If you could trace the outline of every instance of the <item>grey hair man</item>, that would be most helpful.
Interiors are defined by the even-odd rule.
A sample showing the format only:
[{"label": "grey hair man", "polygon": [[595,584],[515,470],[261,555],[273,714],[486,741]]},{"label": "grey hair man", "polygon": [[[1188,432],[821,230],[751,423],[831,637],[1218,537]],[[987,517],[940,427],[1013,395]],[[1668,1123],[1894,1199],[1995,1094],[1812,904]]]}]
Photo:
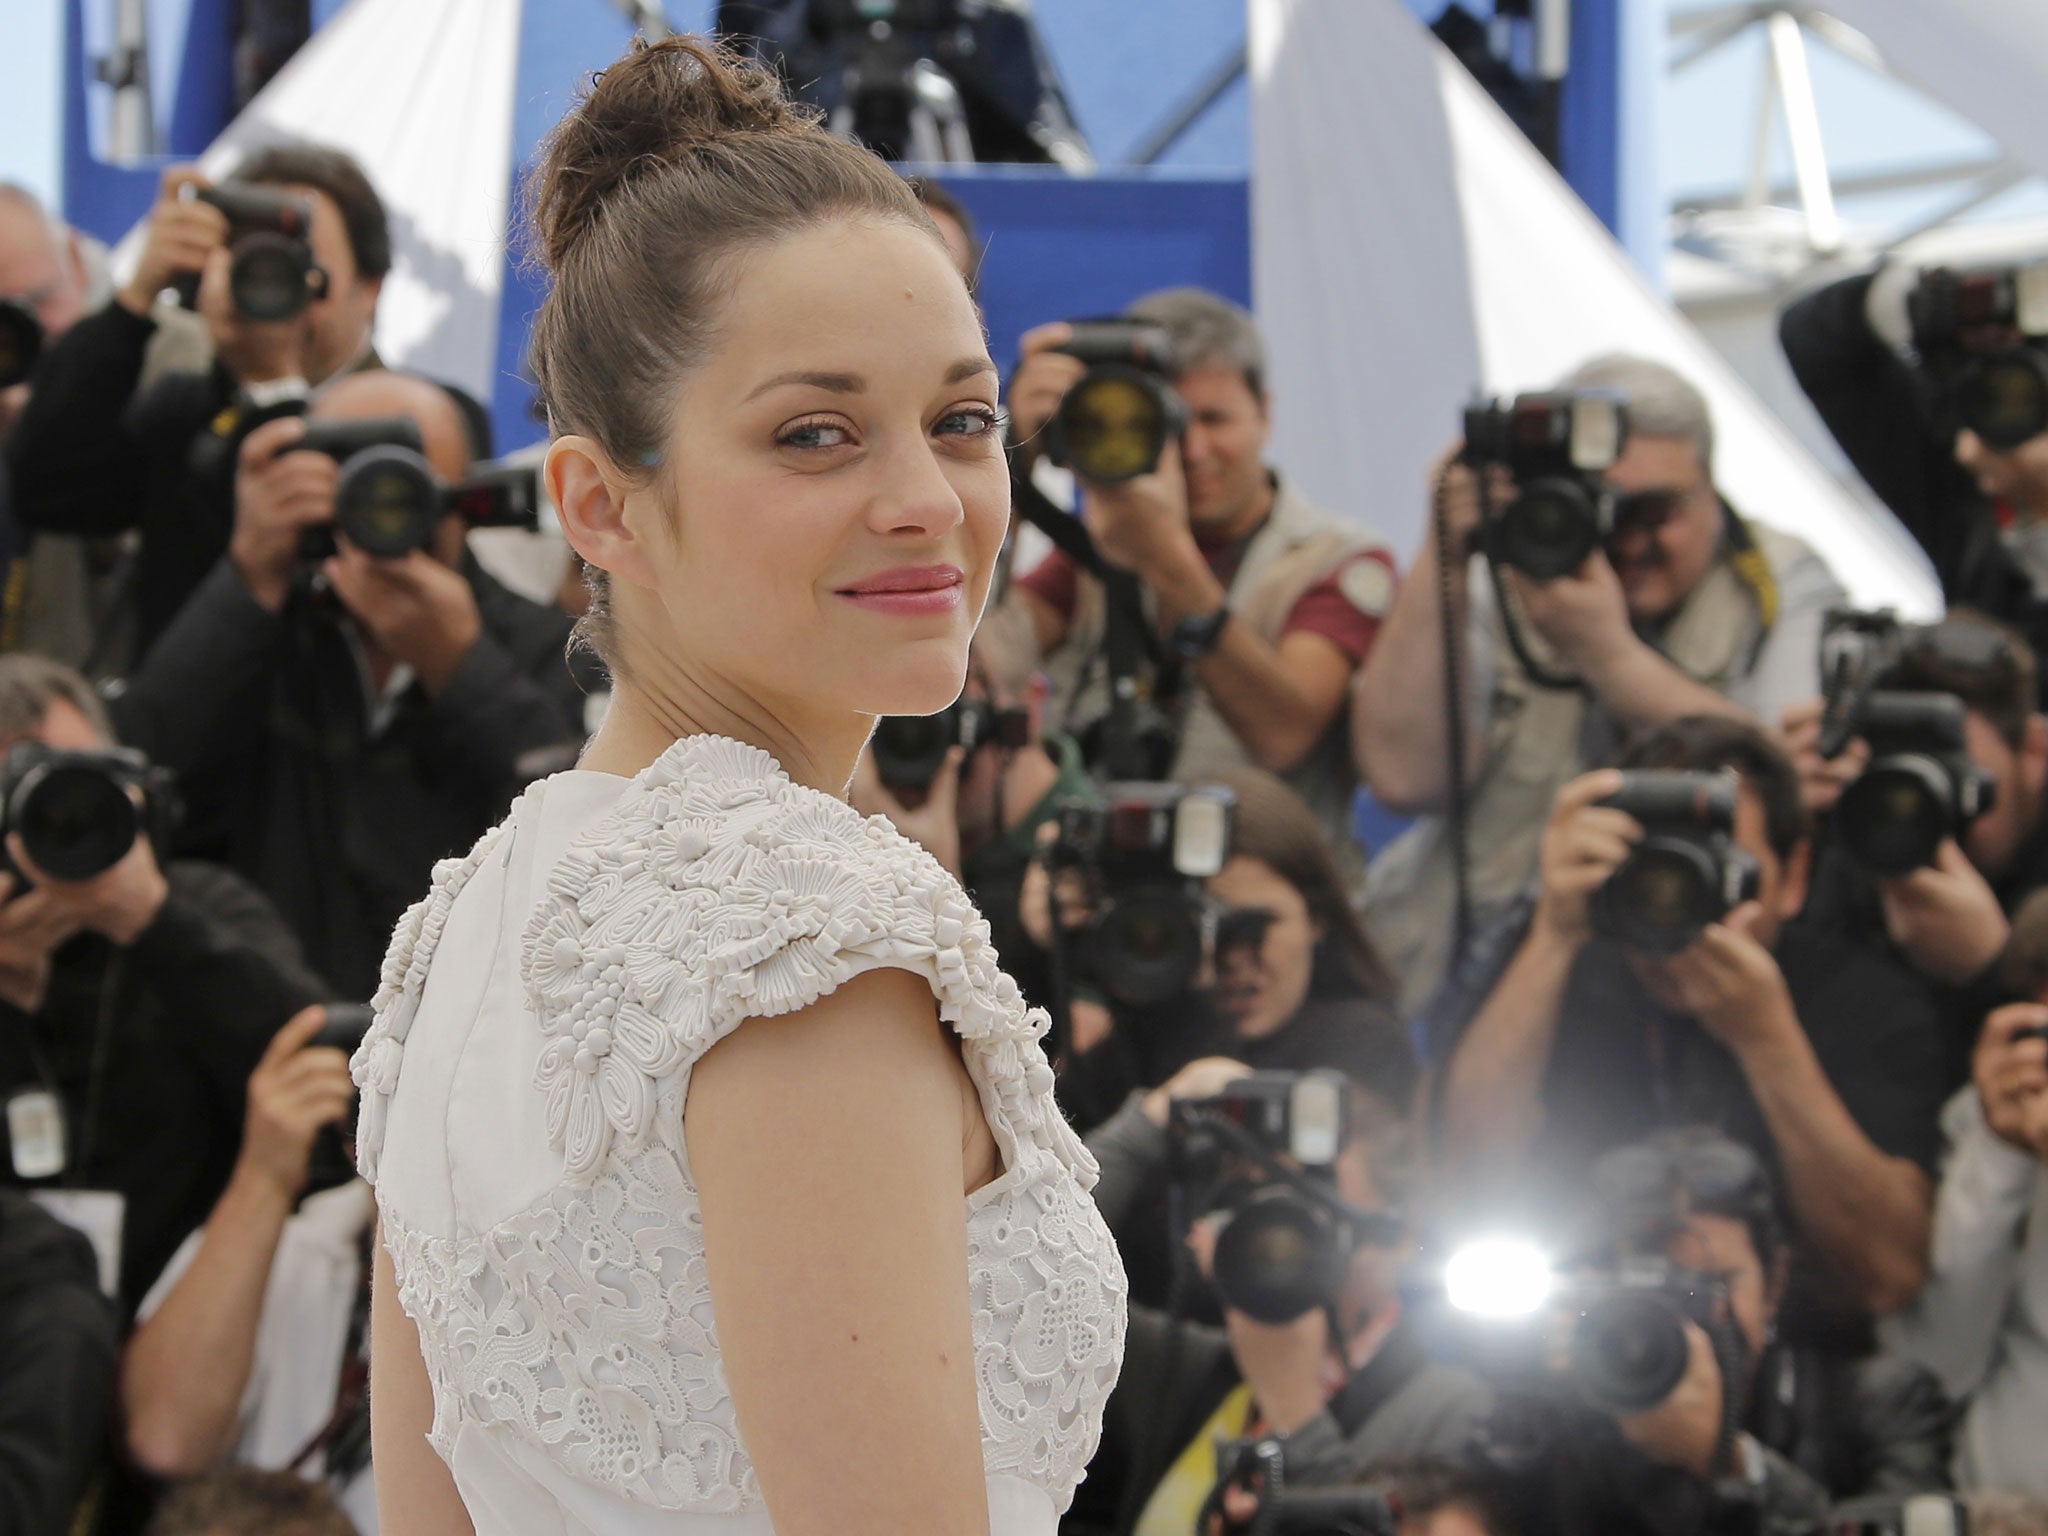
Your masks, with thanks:
[{"label": "grey hair man", "polygon": [[[1618,354],[1593,358],[1558,383],[1561,390],[1611,390],[1624,398],[1630,429],[1619,458],[1605,474],[1617,506],[1612,530],[1578,569],[1544,582],[1504,568],[1496,589],[1473,560],[1481,507],[1478,482],[1455,445],[1437,464],[1432,487],[1436,517],[1356,683],[1351,739],[1359,772],[1386,808],[1421,819],[1375,863],[1367,884],[1366,916],[1402,981],[1405,1004],[1419,1010],[1446,977],[1454,949],[1457,859],[1445,822],[1453,760],[1444,690],[1446,632],[1463,635],[1464,782],[1468,787],[1468,932],[1483,932],[1529,887],[1552,798],[1565,781],[1611,758],[1627,738],[1684,715],[1734,714],[1775,726],[1785,706],[1818,692],[1819,635],[1827,610],[1844,602],[1843,590],[1823,561],[1800,541],[1739,515],[1716,488],[1713,475],[1714,427],[1707,403],[1695,385],[1661,362]],[[1503,472],[1489,486],[1496,504],[1514,493]],[[1524,644],[1517,650],[1502,605]]]}]

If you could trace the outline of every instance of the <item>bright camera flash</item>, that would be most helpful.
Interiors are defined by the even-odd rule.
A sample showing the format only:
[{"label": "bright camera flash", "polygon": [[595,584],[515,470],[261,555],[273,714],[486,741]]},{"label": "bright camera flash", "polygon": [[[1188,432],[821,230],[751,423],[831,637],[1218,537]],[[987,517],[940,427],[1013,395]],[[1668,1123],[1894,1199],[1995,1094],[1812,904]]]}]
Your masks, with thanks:
[{"label": "bright camera flash", "polygon": [[1480,1316],[1504,1318],[1529,1315],[1545,1304],[1553,1290],[1553,1275],[1547,1257],[1531,1243],[1498,1239],[1474,1242],[1454,1251],[1444,1270],[1446,1294],[1453,1308]]}]

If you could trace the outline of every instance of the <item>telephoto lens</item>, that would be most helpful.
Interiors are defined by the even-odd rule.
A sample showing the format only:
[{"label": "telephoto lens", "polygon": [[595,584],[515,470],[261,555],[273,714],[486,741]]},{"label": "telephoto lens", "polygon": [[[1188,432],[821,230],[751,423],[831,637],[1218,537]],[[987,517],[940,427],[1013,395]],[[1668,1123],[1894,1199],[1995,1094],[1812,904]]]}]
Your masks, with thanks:
[{"label": "telephoto lens", "polygon": [[1935,692],[1881,691],[1870,694],[1855,718],[1854,732],[1869,744],[1872,755],[1867,768],[1842,792],[1834,811],[1834,831],[1851,859],[1879,878],[1896,878],[1935,863],[1942,842],[1958,836],[1992,804],[1996,782],[1970,759],[1966,742],[1965,707],[1955,695]]},{"label": "telephoto lens", "polygon": [[1739,780],[1733,774],[1658,770],[1625,773],[1622,787],[1599,803],[1630,813],[1645,828],[1645,836],[1590,900],[1590,918],[1595,931],[1632,949],[1654,955],[1674,955],[1691,944],[1701,931],[1759,892],[1760,871],[1755,859],[1732,840]]},{"label": "telephoto lens", "polygon": [[1590,1302],[1572,1333],[1569,1354],[1570,1375],[1586,1398],[1615,1412],[1643,1412],[1666,1400],[1684,1377],[1691,1361],[1684,1308],[1659,1288],[1618,1288]]},{"label": "telephoto lens", "polygon": [[1967,269],[1932,268],[1922,274],[1906,301],[1915,347],[1960,421],[1993,449],[2007,452],[2048,431],[2048,262],[2022,266]]},{"label": "telephoto lens", "polygon": [[43,328],[33,311],[24,304],[11,299],[0,299],[0,389],[10,388],[27,380],[32,373],[41,353],[45,337]]},{"label": "telephoto lens", "polygon": [[[335,495],[335,525],[356,547],[377,558],[398,558],[429,545],[447,506],[443,485],[423,456],[423,444],[418,425],[406,416],[362,420],[308,421],[304,435],[292,449],[322,452],[341,464],[341,477]],[[331,537],[309,542],[309,556],[332,553]]]},{"label": "telephoto lens", "polygon": [[167,810],[172,800],[167,773],[151,767],[143,754],[124,747],[90,752],[63,751],[33,740],[15,745],[0,767],[0,833],[19,834],[29,860],[49,878],[66,882],[90,881],[122,860],[151,825],[152,810]]},{"label": "telephoto lens", "polygon": [[246,319],[268,322],[289,319],[301,313],[320,292],[309,241],[314,209],[310,199],[271,187],[226,185],[196,191],[197,198],[221,209],[230,223],[230,293],[237,311]]},{"label": "telephoto lens", "polygon": [[1053,461],[1070,468],[1082,479],[1105,485],[1123,482],[1155,471],[1165,450],[1186,431],[1186,405],[1167,383],[1172,367],[1170,338],[1161,327],[1126,321],[1076,322],[1070,339],[1057,349],[1088,364],[1088,373],[1067,392],[1047,429],[1047,449]]}]

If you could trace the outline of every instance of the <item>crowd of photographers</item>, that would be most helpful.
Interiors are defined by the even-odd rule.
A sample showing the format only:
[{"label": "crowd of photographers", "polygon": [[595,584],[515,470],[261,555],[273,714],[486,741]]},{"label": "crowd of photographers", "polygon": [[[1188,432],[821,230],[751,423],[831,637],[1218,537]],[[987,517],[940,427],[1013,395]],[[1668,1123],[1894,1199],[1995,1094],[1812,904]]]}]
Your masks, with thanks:
[{"label": "crowd of photographers", "polygon": [[[1252,318],[1187,288],[1029,332],[1008,391],[1017,525],[960,703],[936,718],[882,721],[852,790],[963,879],[1027,997],[1047,1010],[1062,1105],[1090,1142],[1133,1289],[1129,1347],[1098,1455],[1062,1528],[1073,1535],[2048,1532],[2048,726],[2038,648],[2048,641],[2048,267],[1961,273],[1888,267],[1804,297],[1782,319],[1792,367],[1861,473],[1924,546],[1952,606],[1937,624],[1854,611],[1791,506],[1731,507],[1714,483],[1714,425],[1696,388],[1647,359],[1595,357],[1545,392],[1474,404],[1418,496],[1427,532],[1401,569],[1360,508],[1318,509],[1266,457],[1271,405]],[[567,643],[577,602],[527,463],[494,462],[488,414],[459,388],[383,367],[370,339],[391,242],[377,194],[342,152],[293,144],[256,154],[225,184],[170,170],[129,278],[22,193],[0,187],[0,835],[0,1101],[0,1533],[373,1532],[365,1362],[373,1203],[348,1166],[352,1050],[398,913],[535,778],[573,761],[606,683]],[[938,185],[918,187],[972,283],[973,222]],[[1356,835],[1361,794],[1406,829],[1373,849]]]}]

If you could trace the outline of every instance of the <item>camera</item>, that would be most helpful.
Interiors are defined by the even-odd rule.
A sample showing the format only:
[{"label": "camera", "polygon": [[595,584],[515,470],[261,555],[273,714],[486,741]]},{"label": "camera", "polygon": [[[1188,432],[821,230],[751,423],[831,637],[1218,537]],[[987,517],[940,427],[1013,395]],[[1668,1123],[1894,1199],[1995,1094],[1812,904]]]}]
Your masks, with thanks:
[{"label": "camera", "polygon": [[1906,301],[1915,347],[1951,401],[1961,423],[1995,450],[2010,450],[2048,430],[2048,261],[2024,266],[1969,269],[1934,268],[1923,273]]},{"label": "camera", "polygon": [[175,824],[177,801],[169,771],[152,766],[141,752],[125,748],[71,752],[31,740],[17,744],[0,764],[0,835],[19,834],[30,861],[52,879],[67,882],[89,881],[116,865],[145,834],[161,847]]},{"label": "camera", "polygon": [[882,783],[893,789],[927,790],[953,747],[963,747],[969,755],[987,745],[1013,750],[1029,744],[1029,713],[1020,709],[1000,709],[985,700],[963,698],[939,713],[928,716],[885,717],[878,722],[870,744],[874,763]]},{"label": "camera", "polygon": [[1621,787],[1599,803],[1628,813],[1644,826],[1645,836],[1590,900],[1590,918],[1594,931],[1631,949],[1658,955],[1674,955],[1691,944],[1700,931],[1758,893],[1760,873],[1756,860],[1733,840],[1733,824],[1739,781],[1733,772],[1711,773],[1670,770],[1639,770],[1626,773]]},{"label": "camera", "polygon": [[1873,757],[1863,773],[1843,791],[1834,811],[1835,830],[1848,854],[1872,874],[1890,879],[1933,864],[1942,841],[1960,834],[1992,804],[1996,782],[1971,759],[1966,745],[1964,704],[1952,693],[1876,691],[1870,694],[1856,715],[1853,730],[1869,744]]},{"label": "camera", "polygon": [[1106,785],[1101,801],[1065,800],[1058,807],[1058,833],[1049,857],[1053,869],[1081,869],[1089,879],[1096,910],[1079,934],[1076,955],[1078,970],[1118,1000],[1135,1005],[1159,1002],[1185,991],[1202,968],[1208,936],[1208,904],[1202,883],[1220,871],[1230,856],[1237,798],[1228,789],[1138,782]]},{"label": "camera", "polygon": [[1694,1323],[1715,1338],[1727,1334],[1725,1281],[1714,1275],[1675,1265],[1659,1257],[1625,1256],[1536,1290],[1522,1303],[1495,1307],[1461,1295],[1457,1269],[1462,1253],[1447,1271],[1447,1306],[1430,1320],[1446,1350],[1510,1395],[1552,1399],[1560,1388],[1606,1413],[1643,1413],[1666,1400],[1688,1372],[1691,1355],[1685,1325]]},{"label": "camera", "polygon": [[[252,321],[273,322],[294,318],[325,291],[325,273],[315,265],[309,240],[315,210],[310,198],[265,186],[226,185],[193,190],[193,196],[219,209],[228,219],[231,265],[228,291],[239,315]],[[197,277],[187,277],[180,286],[189,306],[197,294]]]},{"label": "camera", "polygon": [[1825,1536],[1966,1536],[1970,1526],[1966,1504],[1954,1495],[1930,1493],[1900,1497],[1871,1497],[1844,1503],[1833,1508],[1818,1527]]},{"label": "camera", "polygon": [[[535,466],[486,466],[454,486],[445,486],[425,459],[419,427],[408,417],[307,422],[304,436],[289,449],[322,452],[340,463],[343,472],[335,494],[334,525],[357,547],[377,558],[396,559],[429,546],[443,517],[454,512],[471,526],[537,528],[540,495]],[[323,559],[335,553],[332,528],[316,528],[308,531],[302,556],[309,560]]]},{"label": "camera", "polygon": [[1232,1488],[1257,1498],[1257,1510],[1249,1520],[1228,1529],[1245,1531],[1250,1536],[1395,1536],[1399,1513],[1392,1500],[1369,1486],[1291,1489],[1286,1486],[1284,1444],[1271,1438],[1219,1442],[1217,1460],[1222,1472],[1214,1502],[1219,1505],[1222,1488]]},{"label": "camera", "polygon": [[374,1011],[368,1004],[336,1002],[323,1005],[326,1016],[325,1024],[307,1043],[307,1048],[334,1048],[352,1055],[360,1046],[374,1020]]},{"label": "camera", "polygon": [[1400,1229],[1397,1217],[1352,1208],[1335,1193],[1331,1169],[1346,1140],[1348,1083],[1335,1071],[1257,1072],[1233,1081],[1223,1093],[1202,1100],[1173,1100],[1169,1110],[1169,1169],[1182,1209],[1190,1217],[1223,1213],[1213,1257],[1212,1283],[1224,1305],[1268,1324],[1281,1325],[1331,1301],[1342,1287],[1350,1255],[1363,1243],[1395,1241]]},{"label": "camera", "polygon": [[1076,321],[1069,339],[1056,350],[1085,362],[1088,372],[1066,394],[1046,429],[1046,451],[1053,462],[1069,468],[1082,479],[1104,485],[1126,481],[1155,471],[1166,448],[1184,433],[1188,419],[1186,404],[1168,383],[1174,367],[1168,333],[1158,326],[1124,320]]},{"label": "camera", "polygon": [[28,380],[40,355],[45,337],[43,326],[30,306],[13,299],[0,299],[0,389],[10,388]]},{"label": "camera", "polygon": [[1613,526],[1615,496],[1603,477],[1621,456],[1629,430],[1623,397],[1610,391],[1524,393],[1507,402],[1485,399],[1465,409],[1463,458],[1480,473],[1483,488],[1486,466],[1505,466],[1516,482],[1517,496],[1506,508],[1490,512],[1480,526],[1480,548],[1495,562],[1518,569],[1536,580],[1550,580],[1577,570],[1607,537]]}]

